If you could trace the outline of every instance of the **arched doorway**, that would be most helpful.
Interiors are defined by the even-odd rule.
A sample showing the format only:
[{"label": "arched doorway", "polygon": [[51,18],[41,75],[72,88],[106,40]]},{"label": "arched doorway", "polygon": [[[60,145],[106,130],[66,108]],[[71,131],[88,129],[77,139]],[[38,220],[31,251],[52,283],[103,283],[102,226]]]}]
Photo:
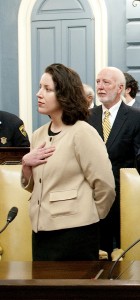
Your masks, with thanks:
[{"label": "arched doorway", "polygon": [[[19,61],[19,96],[20,118],[24,119],[25,125],[27,129],[30,137],[32,131],[32,91],[33,87],[32,87],[31,64],[31,17],[33,9],[36,4],[36,0],[22,0],[19,11],[18,24],[18,39]],[[106,8],[104,0],[92,1],[94,0],[87,0],[88,3],[95,18],[95,25],[96,23],[95,30],[95,74],[103,67],[107,65],[107,17]],[[42,3],[42,1],[39,2]]]}]

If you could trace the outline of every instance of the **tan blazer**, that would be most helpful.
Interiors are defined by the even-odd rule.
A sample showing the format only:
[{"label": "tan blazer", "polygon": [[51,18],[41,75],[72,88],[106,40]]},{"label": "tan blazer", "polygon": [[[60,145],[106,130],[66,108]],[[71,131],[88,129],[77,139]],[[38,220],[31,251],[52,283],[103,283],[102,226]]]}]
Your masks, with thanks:
[{"label": "tan blazer", "polygon": [[30,215],[32,227],[35,232],[43,230],[52,230],[82,226],[98,222],[100,218],[105,218],[109,211],[113,203],[115,197],[114,182],[110,160],[109,160],[105,145],[101,138],[95,129],[84,121],[79,121],[71,126],[65,126],[61,133],[51,138],[48,135],[48,128],[50,123],[45,125],[38,129],[33,134],[31,148],[38,147],[45,141],[47,145],[55,145],[56,149],[53,155],[48,160],[48,162],[33,169],[33,177],[25,188],[32,193],[30,203]]}]

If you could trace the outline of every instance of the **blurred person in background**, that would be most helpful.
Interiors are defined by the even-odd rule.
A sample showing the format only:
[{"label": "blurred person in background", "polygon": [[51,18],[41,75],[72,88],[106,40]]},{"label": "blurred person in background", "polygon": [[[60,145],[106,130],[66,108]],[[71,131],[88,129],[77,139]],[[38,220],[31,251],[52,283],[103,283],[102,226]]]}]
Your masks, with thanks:
[{"label": "blurred person in background", "polygon": [[130,106],[132,106],[136,108],[139,108],[140,110],[140,103],[137,99],[136,96],[138,92],[139,88],[138,81],[135,80],[133,76],[128,73],[124,73],[125,78],[126,82],[125,90],[124,95],[125,99],[125,103]]},{"label": "blurred person in background", "polygon": [[90,85],[83,83],[84,90],[86,95],[86,97],[89,107],[89,109],[94,107],[95,105],[96,107],[95,100],[95,93],[93,89]]}]

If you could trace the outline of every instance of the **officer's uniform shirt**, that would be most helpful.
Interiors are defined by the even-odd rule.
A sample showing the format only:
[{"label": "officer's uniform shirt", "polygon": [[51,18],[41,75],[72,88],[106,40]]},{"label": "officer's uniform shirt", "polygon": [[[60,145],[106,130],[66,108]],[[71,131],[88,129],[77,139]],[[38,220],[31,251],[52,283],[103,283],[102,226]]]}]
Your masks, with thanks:
[{"label": "officer's uniform shirt", "polygon": [[25,130],[23,121],[18,117],[15,115],[8,112],[2,111],[0,111],[0,147],[29,147],[30,145],[29,139],[26,131]]}]

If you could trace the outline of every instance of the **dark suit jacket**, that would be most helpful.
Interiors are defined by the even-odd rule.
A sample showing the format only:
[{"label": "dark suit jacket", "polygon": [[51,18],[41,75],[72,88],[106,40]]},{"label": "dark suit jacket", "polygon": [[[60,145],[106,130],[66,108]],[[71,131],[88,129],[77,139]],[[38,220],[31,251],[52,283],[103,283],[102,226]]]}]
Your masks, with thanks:
[{"label": "dark suit jacket", "polygon": [[[122,102],[113,125],[108,139],[106,145],[110,160],[111,160],[114,175],[116,183],[116,187],[120,188],[119,187],[120,168],[131,168],[136,167],[136,156],[140,147],[140,110],[128,106],[123,102]],[[88,122],[96,129],[103,139],[102,120],[102,105],[96,107],[91,110]]]}]

